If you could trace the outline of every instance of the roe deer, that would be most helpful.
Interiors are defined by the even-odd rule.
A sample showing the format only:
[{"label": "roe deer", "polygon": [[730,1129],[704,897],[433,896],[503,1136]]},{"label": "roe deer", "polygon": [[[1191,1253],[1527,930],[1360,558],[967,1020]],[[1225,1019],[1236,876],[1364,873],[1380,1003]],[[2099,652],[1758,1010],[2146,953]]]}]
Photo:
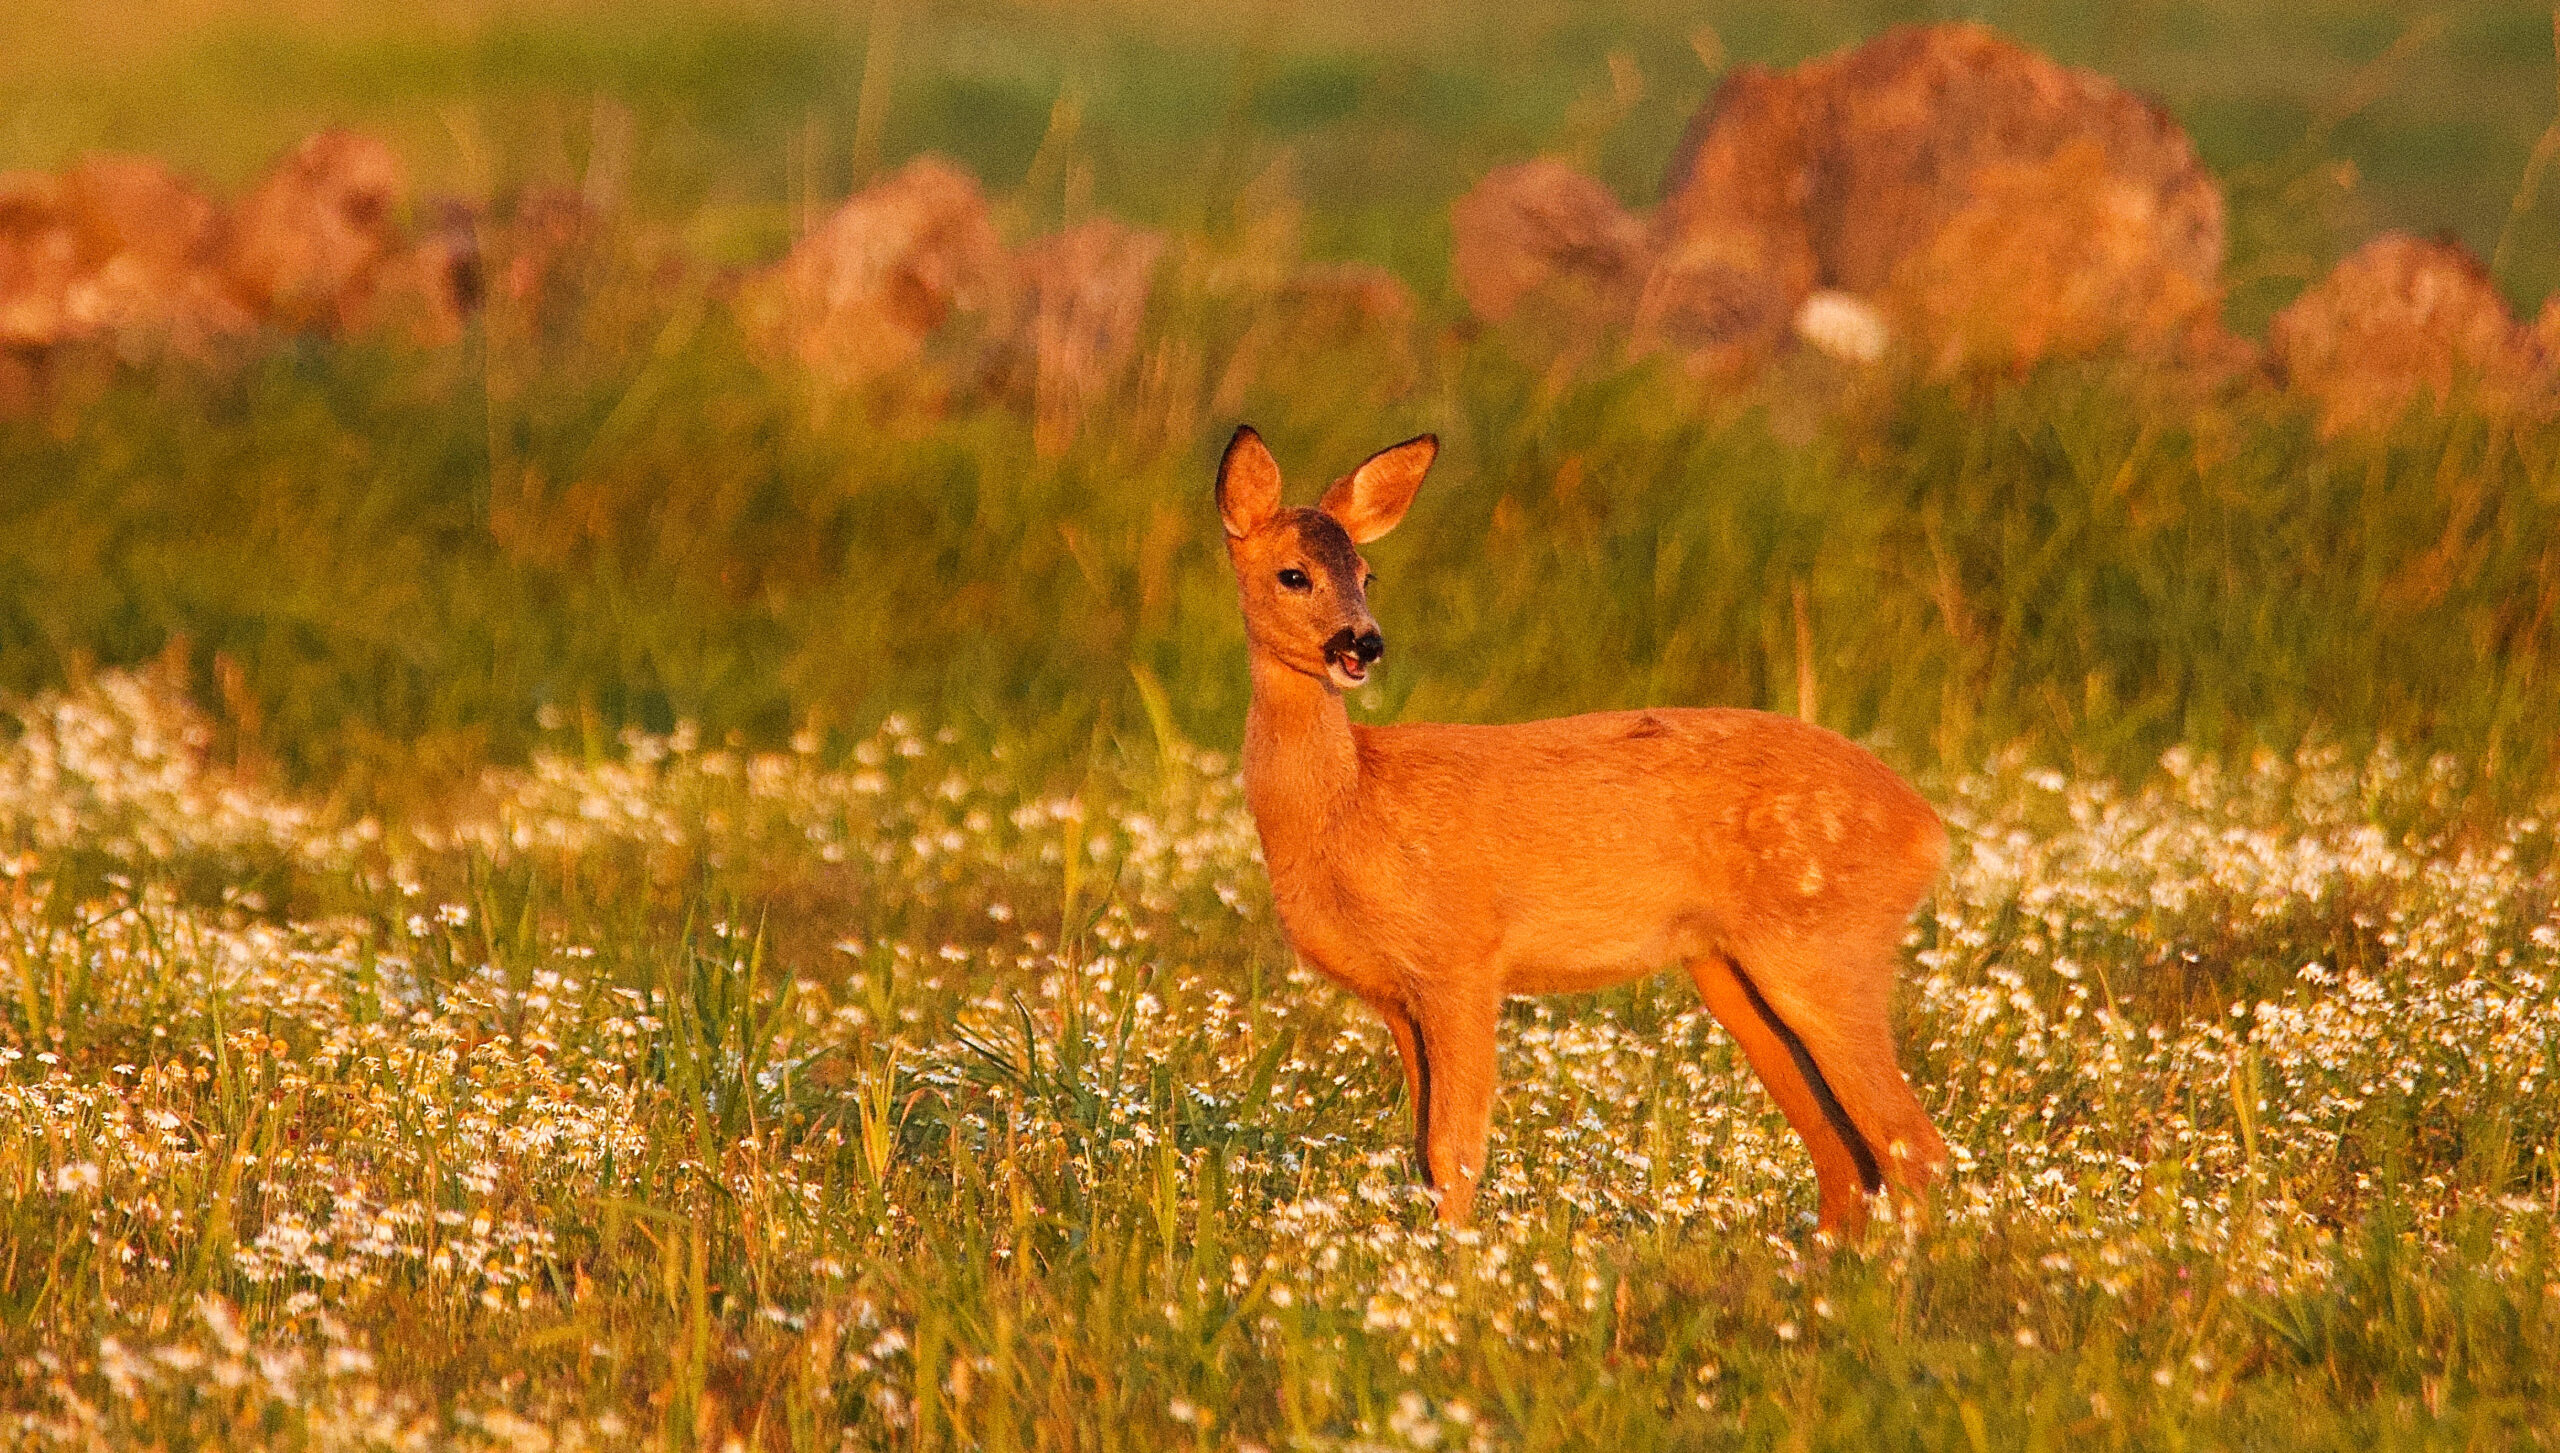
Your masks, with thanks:
[{"label": "roe deer", "polygon": [[1367,599],[1372,574],[1355,548],[1388,532],[1406,512],[1438,447],[1429,435],[1383,450],[1331,487],[1316,508],[1283,508],[1279,467],[1249,426],[1235,433],[1220,466],[1216,495],[1247,626],[1252,684],[1242,769],[1282,927],[1297,955],[1384,1014],[1405,1064],[1419,1156],[1443,1223],[1465,1224],[1482,1174],[1496,1083],[1496,1030],[1506,995],[1603,989],[1681,961],[1813,1155],[1824,1232],[1854,1237],[1865,1225],[1868,1192],[1919,1193],[1945,1164],[1946,1149],[1897,1065],[1887,1012],[1905,920],[1944,867],[1948,840],[1933,808],[1885,764],[1839,735],[1788,717],[1737,709],[1637,709],[1504,726],[1351,724],[1342,699],[1384,654]]}]

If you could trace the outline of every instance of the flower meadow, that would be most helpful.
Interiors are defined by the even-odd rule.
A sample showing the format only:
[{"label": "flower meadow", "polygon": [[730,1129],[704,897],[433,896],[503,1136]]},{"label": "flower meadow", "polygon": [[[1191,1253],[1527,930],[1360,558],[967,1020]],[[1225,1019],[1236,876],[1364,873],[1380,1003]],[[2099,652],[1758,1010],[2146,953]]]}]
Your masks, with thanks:
[{"label": "flower meadow", "polygon": [[[731,0],[15,4],[0,29],[0,295],[0,443],[0,1449],[946,1450],[2497,1449],[2560,1445],[2560,733],[2560,423],[2552,418],[2560,243],[2550,17],[2509,0],[2379,5],[1410,5]],[[1247,645],[1211,496],[1218,444],[1251,421],[1302,499],[1378,446],[1430,430],[1447,446],[1405,525],[1372,548],[1390,657],[1351,705],[1364,721],[1516,721],[1616,706],[1754,705],[1844,728],[1912,777],[1950,823],[1954,862],[1910,926],[1895,1030],[1955,1162],[1939,1192],[1843,1247],[1816,1238],[1810,1162],[1684,976],[1510,1007],[1491,1162],[1474,1230],[1440,1230],[1411,1163],[1403,1078],[1385,1027],[1287,953],[1236,781]],[[1963,17],[2143,99],[2122,114],[2204,185],[2216,323],[2167,350],[2074,343],[2051,319],[2153,325],[2086,286],[2152,226],[2077,164],[2002,171],[1999,218],[1845,311],[1673,306],[1760,246],[1661,249],[1718,100],[1898,25]],[[1544,175],[1565,209],[1517,235],[1554,286],[1504,321],[1479,308],[1459,212],[1493,178]],[[2061,281],[1974,323],[2035,346],[1974,369],[1874,309],[1909,283],[1961,298],[2014,264]],[[1817,232],[1896,234],[1943,209],[1890,147],[1778,208]],[[822,235],[848,245],[825,358],[789,344],[772,289]],[[1780,323],[1778,353],[1734,374],[1673,335]],[[254,283],[267,323],[198,352],[179,328]],[[304,294],[252,229],[361,260]],[[2314,399],[2324,358],[2404,404],[2355,419]]]},{"label": "flower meadow", "polygon": [[1073,791],[1020,772],[1005,746],[895,715],[872,734],[759,753],[677,732],[551,744],[415,821],[354,820],[214,759],[208,723],[156,673],[106,673],[15,705],[0,750],[0,1303],[0,1439],[31,1448],[1278,1448],[2520,1446],[2560,1436],[2560,884],[2551,811],[2484,817],[2455,763],[2321,749],[2230,764],[2174,750],[2138,791],[2001,758],[1931,790],[1957,840],[1955,865],[1910,932],[1903,1053],[1956,1158],[1940,1194],[1844,1248],[1814,1238],[1811,1168],[1763,1092],[1679,975],[1597,997],[1516,1002],[1504,1027],[1504,1090],[1478,1228],[1441,1231],[1408,1161],[1401,1076],[1382,1024],[1291,961],[1276,932],[1231,760],[1173,737],[1097,751]]}]

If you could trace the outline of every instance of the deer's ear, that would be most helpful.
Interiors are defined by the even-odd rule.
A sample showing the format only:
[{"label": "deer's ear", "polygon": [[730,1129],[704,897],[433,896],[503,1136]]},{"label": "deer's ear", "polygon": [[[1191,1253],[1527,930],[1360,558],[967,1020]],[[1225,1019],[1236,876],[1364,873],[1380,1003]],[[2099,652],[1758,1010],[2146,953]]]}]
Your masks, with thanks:
[{"label": "deer's ear", "polygon": [[1256,431],[1248,425],[1237,428],[1222,458],[1217,481],[1216,498],[1224,529],[1230,538],[1242,539],[1273,517],[1281,507],[1282,483],[1278,465]]},{"label": "deer's ear", "polygon": [[1365,544],[1389,532],[1403,518],[1438,451],[1436,437],[1427,434],[1380,451],[1329,489],[1319,507],[1343,525],[1355,543]]}]

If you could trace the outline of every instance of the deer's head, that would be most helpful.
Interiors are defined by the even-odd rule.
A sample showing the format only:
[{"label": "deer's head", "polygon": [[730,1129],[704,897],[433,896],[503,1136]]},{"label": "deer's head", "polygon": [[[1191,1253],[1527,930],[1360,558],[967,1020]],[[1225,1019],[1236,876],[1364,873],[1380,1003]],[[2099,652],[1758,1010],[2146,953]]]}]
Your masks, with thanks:
[{"label": "deer's head", "polygon": [[1279,467],[1257,433],[1248,426],[1237,429],[1221,462],[1216,495],[1253,650],[1305,674],[1325,679],[1339,692],[1361,685],[1385,646],[1367,602],[1374,574],[1355,548],[1386,533],[1403,517],[1437,451],[1436,438],[1426,435],[1383,450],[1331,486],[1316,508],[1283,507]]}]

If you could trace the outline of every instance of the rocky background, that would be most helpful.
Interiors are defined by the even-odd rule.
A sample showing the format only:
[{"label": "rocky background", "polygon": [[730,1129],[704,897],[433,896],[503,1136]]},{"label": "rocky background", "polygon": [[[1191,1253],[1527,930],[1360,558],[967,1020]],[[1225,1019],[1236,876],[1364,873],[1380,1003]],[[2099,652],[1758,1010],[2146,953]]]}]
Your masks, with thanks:
[{"label": "rocky background", "polygon": [[[2047,359],[2115,355],[2158,364],[2205,388],[2287,388],[2306,398],[2327,433],[2383,427],[2420,397],[2443,403],[2462,385],[2498,411],[2547,418],[2559,396],[2560,298],[2529,323],[2514,316],[2478,258],[2447,236],[2377,235],[2281,309],[2259,343],[2224,325],[2224,191],[2173,116],[2103,76],[2057,63],[1978,24],[1907,26],[1791,68],[1737,67],[1686,125],[1653,208],[1631,213],[1602,183],[1549,155],[1492,169],[1453,204],[1449,272],[1466,313],[1448,326],[1494,329],[1518,353],[1568,371],[1660,354],[1719,381],[1745,381],[1804,349],[1866,370],[1936,379],[2020,373]],[[380,139],[334,130],[309,137],[228,203],[151,157],[93,153],[62,172],[0,174],[0,408],[30,409],[75,359],[220,361],[300,335],[384,335],[421,348],[454,347],[493,296],[527,318],[570,308],[584,258],[633,226],[608,190],[534,189],[486,205],[413,196],[401,158]],[[1354,344],[1408,356],[1433,324],[1405,281],[1375,265],[1307,264],[1287,241],[1245,261],[1179,255],[1199,242],[1105,216],[1009,242],[979,178],[925,155],[860,188],[769,265],[719,269],[665,246],[652,264],[664,280],[706,276],[763,356],[832,394],[914,386],[930,353],[934,396],[998,398],[1033,415],[1045,448],[1062,448],[1097,401],[1127,386],[1151,312],[1175,289],[1247,297],[1272,315],[1242,352]],[[1287,230],[1285,201],[1264,220]]]}]

